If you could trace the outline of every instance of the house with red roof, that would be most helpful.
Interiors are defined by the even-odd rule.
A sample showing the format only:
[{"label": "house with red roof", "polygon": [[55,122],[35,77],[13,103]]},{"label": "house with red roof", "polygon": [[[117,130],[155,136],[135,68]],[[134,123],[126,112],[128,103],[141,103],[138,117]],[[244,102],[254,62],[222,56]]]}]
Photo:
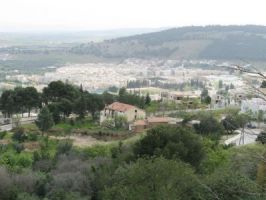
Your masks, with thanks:
[{"label": "house with red roof", "polygon": [[143,119],[147,116],[146,115],[145,111],[135,106],[123,103],[117,102],[115,102],[107,106],[105,106],[104,111],[103,109],[100,113],[100,123],[101,123],[106,120],[115,118],[115,116],[122,116],[126,118],[128,122],[132,122],[136,120]]}]

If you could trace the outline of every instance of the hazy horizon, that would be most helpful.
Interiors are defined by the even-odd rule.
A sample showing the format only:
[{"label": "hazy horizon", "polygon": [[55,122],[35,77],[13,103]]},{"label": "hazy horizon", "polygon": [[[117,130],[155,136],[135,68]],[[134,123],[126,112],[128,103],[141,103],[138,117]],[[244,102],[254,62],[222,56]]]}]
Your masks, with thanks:
[{"label": "hazy horizon", "polygon": [[94,1],[76,0],[70,0],[66,1],[60,0],[11,0],[2,2],[0,9],[0,32],[27,32],[50,31],[99,31],[129,29],[141,29],[145,28],[149,29],[169,27],[197,26],[216,25],[245,25],[249,24],[260,25],[266,25],[266,14],[264,10],[266,3],[258,0],[248,1],[233,1],[227,0],[220,2],[209,0],[196,1],[190,0],[185,1],[163,0],[154,1],[148,0],[144,1],[138,0],[133,1],[127,0],[115,0],[111,1],[103,0]]}]

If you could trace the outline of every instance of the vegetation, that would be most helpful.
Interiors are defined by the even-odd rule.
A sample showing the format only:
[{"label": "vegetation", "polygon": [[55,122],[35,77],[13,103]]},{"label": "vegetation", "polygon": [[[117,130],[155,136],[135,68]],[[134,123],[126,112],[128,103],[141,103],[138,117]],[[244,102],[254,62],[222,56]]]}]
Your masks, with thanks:
[{"label": "vegetation", "polygon": [[[36,200],[91,199],[166,199],[220,199],[224,200],[231,199],[265,199],[266,192],[264,188],[265,184],[265,170],[262,158],[265,156],[265,149],[260,145],[236,148],[223,146],[214,142],[204,135],[197,134],[192,128],[168,126],[160,126],[152,129],[144,136],[130,142],[121,142],[107,145],[79,148],[73,146],[70,139],[58,140],[36,133],[37,137],[33,142],[29,136],[32,129],[31,125],[11,133],[6,133],[3,139],[10,142],[4,146],[1,142],[0,155],[0,199],[9,200],[32,199]],[[30,147],[28,143],[35,144],[39,145]],[[258,155],[253,157],[250,155]]]},{"label": "vegetation", "polygon": [[[110,103],[116,100],[147,108],[155,106],[160,106],[160,102],[150,102],[148,93],[145,97],[127,93],[124,88],[120,89],[118,96],[114,96],[108,93],[102,95],[94,94],[83,91],[82,87],[78,88],[59,81],[50,83],[39,96],[38,103],[31,104],[30,110],[37,106],[40,111],[36,123],[24,126],[18,124],[17,128],[9,132],[0,132],[0,200],[77,200],[126,199],[176,199],[207,200],[218,199],[225,200],[229,199],[262,200],[266,198],[265,182],[265,160],[266,152],[262,133],[258,143],[245,147],[228,146],[219,144],[220,137],[226,133],[231,134],[236,127],[245,127],[249,120],[248,116],[236,114],[237,110],[225,110],[210,114],[202,113],[183,113],[184,123],[178,127],[174,125],[165,125],[152,128],[145,134],[140,134],[126,140],[131,134],[123,129],[126,124],[126,119],[122,117],[115,117],[113,121],[105,122],[106,127],[99,127],[96,121],[99,112],[106,102]],[[21,98],[30,91],[19,88],[3,93],[1,100],[1,109],[8,115],[30,109]],[[105,140],[109,137],[117,138],[115,142],[110,142],[84,147],[76,146],[73,139],[76,133],[78,137],[88,135]],[[190,127],[185,123],[192,119],[197,119],[201,122]],[[219,121],[221,114],[227,115],[223,121]],[[71,117],[74,112],[78,117]]]},{"label": "vegetation", "polygon": [[93,43],[81,44],[71,48],[70,52],[79,55],[92,55],[97,57],[114,58],[130,58],[134,57],[139,58],[165,58],[178,59],[178,57],[172,57],[178,55],[185,59],[206,59],[229,60],[234,60],[242,58],[249,59],[247,60],[265,61],[265,56],[263,52],[265,52],[266,41],[264,37],[266,33],[265,27],[261,26],[195,26],[191,26],[189,27],[175,28],[158,32],[126,37],[105,41],[101,43]]}]

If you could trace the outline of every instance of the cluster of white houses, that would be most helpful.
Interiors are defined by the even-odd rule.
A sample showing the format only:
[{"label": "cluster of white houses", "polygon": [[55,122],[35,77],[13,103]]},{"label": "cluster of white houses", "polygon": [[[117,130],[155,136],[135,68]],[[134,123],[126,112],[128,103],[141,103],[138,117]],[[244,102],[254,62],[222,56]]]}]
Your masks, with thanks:
[{"label": "cluster of white houses", "polygon": [[[127,121],[129,125],[129,130],[138,132],[144,129],[153,127],[160,124],[178,124],[182,122],[182,119],[179,119],[167,117],[147,117],[145,111],[135,106],[118,102],[115,102],[109,105],[108,105],[101,111],[100,116],[100,124],[106,120],[115,118],[115,116],[123,116]],[[241,110],[242,113],[248,113],[257,118],[259,112],[263,112],[265,118],[266,120],[266,99],[259,95],[255,98],[248,98],[248,94],[243,90],[233,89],[229,91],[227,97],[223,95],[215,94],[212,95],[212,101],[211,106],[214,108],[222,108],[231,105],[238,106]],[[161,94],[161,100],[166,101],[170,100],[179,103],[185,100],[191,100],[195,99],[200,98],[200,94],[195,92],[194,93],[184,92],[165,92]],[[265,92],[266,95],[266,91],[262,91],[262,95]]]}]

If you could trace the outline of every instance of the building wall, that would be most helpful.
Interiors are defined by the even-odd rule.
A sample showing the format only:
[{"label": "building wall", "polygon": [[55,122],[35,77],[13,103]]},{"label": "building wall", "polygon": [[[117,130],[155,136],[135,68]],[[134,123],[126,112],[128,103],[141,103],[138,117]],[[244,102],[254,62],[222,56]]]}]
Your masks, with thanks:
[{"label": "building wall", "polygon": [[146,113],[142,110],[137,108],[133,109],[131,109],[126,111],[125,114],[125,115],[127,118],[128,122],[132,122],[137,119],[144,119],[146,117]]},{"label": "building wall", "polygon": [[147,116],[146,115],[145,111],[138,108],[134,108],[136,109],[131,109],[124,112],[115,111],[107,109],[100,112],[100,125],[104,120],[109,119],[114,119],[116,115],[117,116],[122,116],[126,118],[128,122],[132,122],[137,119],[143,119]]},{"label": "building wall", "polygon": [[[262,99],[258,98],[254,98],[250,100],[243,100],[241,104],[241,112],[243,113],[247,113],[251,112],[251,114],[255,115],[253,116],[257,116],[259,111],[261,110],[262,111],[265,113],[266,113],[266,101]],[[266,117],[265,115],[264,117]]]}]

